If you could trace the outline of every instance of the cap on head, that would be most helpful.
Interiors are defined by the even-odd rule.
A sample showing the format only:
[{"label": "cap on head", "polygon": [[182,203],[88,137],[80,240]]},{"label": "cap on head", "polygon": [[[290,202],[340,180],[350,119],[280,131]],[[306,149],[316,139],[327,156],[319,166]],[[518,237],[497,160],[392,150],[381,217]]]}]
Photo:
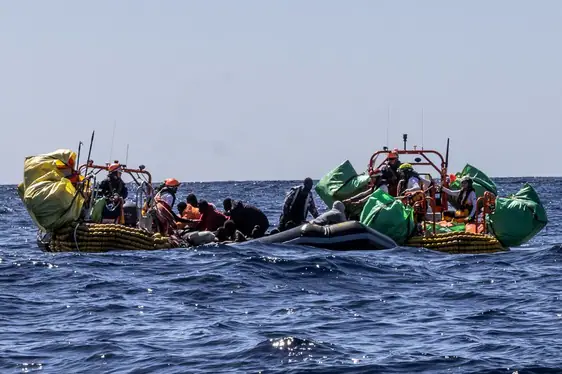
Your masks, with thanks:
[{"label": "cap on head", "polygon": [[304,179],[304,186],[309,189],[312,189],[313,183],[312,179],[309,177],[308,177]]},{"label": "cap on head", "polygon": [[180,183],[177,179],[173,178],[169,178],[167,179],[166,179],[164,184],[168,187],[177,187],[181,184]]}]

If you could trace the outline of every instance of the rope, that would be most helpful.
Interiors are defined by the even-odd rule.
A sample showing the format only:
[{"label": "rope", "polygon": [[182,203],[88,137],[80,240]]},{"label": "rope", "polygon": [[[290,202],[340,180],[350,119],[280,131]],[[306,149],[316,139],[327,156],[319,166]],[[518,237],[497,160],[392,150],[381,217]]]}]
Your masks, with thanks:
[{"label": "rope", "polygon": [[78,228],[80,224],[81,223],[77,223],[74,230],[74,235],[73,235],[76,248],[78,252],[80,252],[79,245],[78,247],[77,232]]}]

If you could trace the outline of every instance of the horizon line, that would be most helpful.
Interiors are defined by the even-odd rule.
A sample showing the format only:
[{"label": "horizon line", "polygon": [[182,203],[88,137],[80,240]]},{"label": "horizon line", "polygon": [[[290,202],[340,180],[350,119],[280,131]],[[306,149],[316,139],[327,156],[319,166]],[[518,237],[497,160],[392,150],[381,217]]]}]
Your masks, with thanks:
[{"label": "horizon line", "polygon": [[[180,183],[229,183],[252,182],[301,182],[305,179],[303,178],[299,179],[258,179],[236,180],[210,180],[188,181],[180,181]],[[537,175],[535,176],[489,176],[489,178],[494,179],[520,178],[562,178],[562,175],[559,176],[555,175]],[[20,182],[16,183],[0,183],[0,186],[17,186]],[[154,184],[158,183],[162,183],[164,181],[153,181]],[[311,178],[315,181],[319,181],[321,179]]]}]

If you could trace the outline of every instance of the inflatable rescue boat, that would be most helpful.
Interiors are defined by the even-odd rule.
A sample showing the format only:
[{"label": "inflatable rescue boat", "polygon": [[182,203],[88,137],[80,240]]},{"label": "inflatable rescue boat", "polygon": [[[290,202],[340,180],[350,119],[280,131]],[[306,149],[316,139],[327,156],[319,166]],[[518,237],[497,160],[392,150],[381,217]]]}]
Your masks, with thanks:
[{"label": "inflatable rescue boat", "polygon": [[280,243],[286,244],[312,246],[332,250],[378,250],[395,248],[397,245],[392,239],[387,236],[356,221],[349,221],[331,225],[321,226],[309,223],[286,231],[245,242],[239,245],[251,244],[256,242],[266,244]]}]

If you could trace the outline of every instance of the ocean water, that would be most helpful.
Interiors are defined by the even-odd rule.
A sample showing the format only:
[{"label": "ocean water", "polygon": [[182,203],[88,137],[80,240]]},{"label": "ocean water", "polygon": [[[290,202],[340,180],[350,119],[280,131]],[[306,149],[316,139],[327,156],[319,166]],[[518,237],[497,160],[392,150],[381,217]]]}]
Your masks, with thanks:
[{"label": "ocean water", "polygon": [[[95,373],[346,373],[562,373],[562,229],[560,222],[562,179],[550,178],[523,179],[496,179],[502,195],[516,192],[527,180],[536,188],[547,209],[550,224],[528,244],[505,253],[470,255],[452,255],[413,248],[373,251],[332,252],[321,249],[282,245],[218,246],[146,252],[119,251],[97,254],[73,253],[43,253],[35,244],[36,230],[18,198],[14,186],[0,186],[0,372]],[[221,207],[224,197],[241,198],[262,208],[276,224],[285,191],[296,182],[186,183],[179,194],[182,198],[191,191]]]}]

